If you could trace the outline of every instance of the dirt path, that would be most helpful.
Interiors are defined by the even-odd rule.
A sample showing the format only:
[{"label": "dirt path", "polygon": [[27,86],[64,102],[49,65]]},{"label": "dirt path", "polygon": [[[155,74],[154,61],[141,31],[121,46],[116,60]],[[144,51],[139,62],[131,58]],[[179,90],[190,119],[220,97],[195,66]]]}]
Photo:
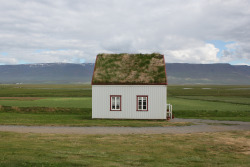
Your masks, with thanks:
[{"label": "dirt path", "polygon": [[63,127],[41,126],[26,126],[4,125],[0,125],[0,131],[5,131],[23,133],[42,133],[65,134],[170,134],[178,134],[208,132],[233,131],[242,130],[250,130],[250,122],[230,121],[203,120],[199,119],[175,119],[171,122],[192,122],[196,125],[186,126],[163,127]]}]

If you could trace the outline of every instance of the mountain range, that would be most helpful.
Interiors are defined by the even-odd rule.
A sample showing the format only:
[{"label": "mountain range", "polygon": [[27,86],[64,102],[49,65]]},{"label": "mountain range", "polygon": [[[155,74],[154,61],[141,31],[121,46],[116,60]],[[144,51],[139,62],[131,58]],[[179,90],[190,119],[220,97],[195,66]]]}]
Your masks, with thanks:
[{"label": "mountain range", "polygon": [[[0,84],[65,84],[90,83],[92,76],[94,67],[94,63],[75,64],[67,63],[42,63],[38,64],[31,64],[9,65],[0,65]],[[168,84],[205,84],[246,85],[250,85],[250,66],[242,65],[218,64],[198,64],[176,63],[166,63],[166,67],[168,82]]]}]

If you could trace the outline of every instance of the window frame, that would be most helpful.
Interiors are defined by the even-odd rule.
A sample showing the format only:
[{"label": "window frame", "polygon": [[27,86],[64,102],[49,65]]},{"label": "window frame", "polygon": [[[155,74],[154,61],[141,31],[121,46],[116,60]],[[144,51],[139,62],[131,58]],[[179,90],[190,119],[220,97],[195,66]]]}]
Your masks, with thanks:
[{"label": "window frame", "polygon": [[[122,99],[121,95],[110,95],[110,111],[122,111],[122,107],[121,109],[122,104],[122,100],[121,99]],[[120,98],[120,108],[118,109],[112,109],[112,97],[119,97]],[[115,105],[116,107],[116,104]]]},{"label": "window frame", "polygon": [[[137,95],[136,98],[137,96],[136,101],[136,111],[148,111],[148,95]],[[142,103],[142,109],[139,109],[139,97],[146,97],[146,109],[143,109],[143,100]]]}]

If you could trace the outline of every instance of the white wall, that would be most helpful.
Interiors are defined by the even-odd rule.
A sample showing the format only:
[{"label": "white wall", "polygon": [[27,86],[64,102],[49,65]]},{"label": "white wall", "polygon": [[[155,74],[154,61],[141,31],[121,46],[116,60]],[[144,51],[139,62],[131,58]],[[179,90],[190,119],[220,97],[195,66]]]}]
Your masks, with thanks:
[{"label": "white wall", "polygon": [[[166,85],[92,85],[92,118],[103,118],[126,119],[166,119],[166,89],[167,89]],[[137,95],[148,95],[148,111],[136,111]],[[121,107],[122,111],[110,111],[110,95],[121,95]]]}]

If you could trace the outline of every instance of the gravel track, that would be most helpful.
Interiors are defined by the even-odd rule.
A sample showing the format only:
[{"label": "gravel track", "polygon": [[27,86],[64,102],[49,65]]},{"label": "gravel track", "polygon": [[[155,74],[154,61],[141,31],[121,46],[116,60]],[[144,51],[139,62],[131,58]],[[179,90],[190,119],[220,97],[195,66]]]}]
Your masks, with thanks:
[{"label": "gravel track", "polygon": [[230,121],[205,120],[199,119],[180,119],[176,118],[170,122],[191,122],[195,124],[190,126],[183,126],[161,127],[67,127],[61,126],[63,127],[57,126],[27,126],[5,125],[0,125],[0,131],[16,132],[21,133],[41,133],[64,134],[181,134],[192,133],[211,132],[232,131],[245,130],[250,131],[250,122]]}]

